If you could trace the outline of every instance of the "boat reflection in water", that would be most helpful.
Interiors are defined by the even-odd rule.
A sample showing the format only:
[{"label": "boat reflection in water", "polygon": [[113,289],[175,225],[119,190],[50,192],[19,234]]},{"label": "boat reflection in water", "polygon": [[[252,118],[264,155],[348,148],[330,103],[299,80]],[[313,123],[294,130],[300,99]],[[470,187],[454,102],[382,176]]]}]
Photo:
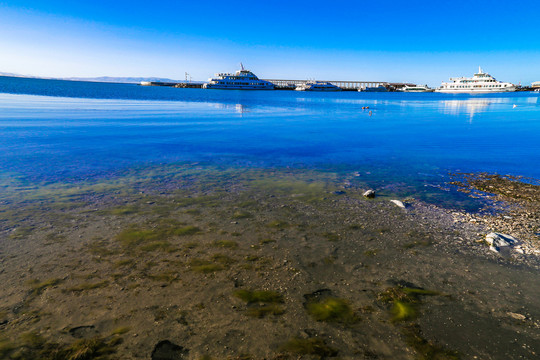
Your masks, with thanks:
[{"label": "boat reflection in water", "polygon": [[442,112],[446,114],[453,115],[457,115],[464,114],[469,115],[469,121],[472,122],[474,116],[478,114],[486,111],[488,107],[496,103],[501,103],[506,102],[502,99],[469,99],[465,100],[450,100],[442,101],[441,104]]}]

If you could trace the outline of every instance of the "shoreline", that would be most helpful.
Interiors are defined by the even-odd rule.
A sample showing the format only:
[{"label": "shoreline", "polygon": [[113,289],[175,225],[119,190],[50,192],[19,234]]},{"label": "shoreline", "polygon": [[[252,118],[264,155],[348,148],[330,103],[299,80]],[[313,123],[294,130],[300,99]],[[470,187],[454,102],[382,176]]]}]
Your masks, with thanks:
[{"label": "shoreline", "polygon": [[[49,345],[67,353],[93,340],[101,344],[92,350],[109,358],[146,359],[168,354],[187,359],[292,359],[300,356],[354,358],[404,358],[437,354],[442,358],[533,357],[539,352],[537,337],[540,320],[537,274],[540,262],[535,252],[504,257],[490,250],[484,239],[490,230],[509,231],[521,228],[520,240],[538,249],[533,236],[535,228],[522,229],[521,224],[539,220],[525,216],[538,206],[538,196],[529,203],[502,195],[486,210],[475,214],[441,208],[418,200],[404,199],[405,210],[391,203],[389,197],[363,198],[364,188],[355,187],[333,173],[308,170],[217,170],[196,164],[131,173],[108,182],[15,190],[19,197],[2,198],[1,265],[0,279],[7,290],[1,295],[0,326],[5,335],[0,341],[0,351],[35,355]],[[498,185],[504,195],[514,184],[511,179],[484,176],[461,182],[465,191]],[[540,194],[537,186],[517,185],[517,193]],[[314,311],[333,300],[341,305],[327,313]],[[251,297],[265,293],[265,298],[243,301],[246,290]]]}]

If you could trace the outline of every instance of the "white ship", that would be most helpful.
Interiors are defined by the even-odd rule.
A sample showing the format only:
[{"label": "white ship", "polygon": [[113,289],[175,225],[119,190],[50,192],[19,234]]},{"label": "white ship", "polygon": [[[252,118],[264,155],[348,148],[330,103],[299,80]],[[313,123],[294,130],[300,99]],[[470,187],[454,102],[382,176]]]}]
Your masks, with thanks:
[{"label": "white ship", "polygon": [[331,82],[312,81],[308,81],[308,82],[298,85],[295,90],[300,91],[340,91],[343,90],[339,87],[330,83]]},{"label": "white ship", "polygon": [[208,89],[220,89],[243,90],[272,90],[275,86],[270,82],[258,79],[258,77],[249,70],[245,70],[241,63],[241,70],[237,70],[235,74],[227,73],[221,73],[215,74],[215,77],[209,79],[207,83],[203,84],[203,88]]},{"label": "white ship", "polygon": [[479,67],[479,71],[471,78],[462,77],[449,79],[453,82],[443,82],[439,88],[434,91],[438,92],[449,93],[479,93],[502,92],[510,92],[516,90],[516,86],[510,83],[497,81],[494,77],[486,73]]},{"label": "white ship", "polygon": [[435,90],[430,88],[426,85],[419,85],[411,86],[405,85],[401,90],[401,91],[406,92],[432,92]]}]

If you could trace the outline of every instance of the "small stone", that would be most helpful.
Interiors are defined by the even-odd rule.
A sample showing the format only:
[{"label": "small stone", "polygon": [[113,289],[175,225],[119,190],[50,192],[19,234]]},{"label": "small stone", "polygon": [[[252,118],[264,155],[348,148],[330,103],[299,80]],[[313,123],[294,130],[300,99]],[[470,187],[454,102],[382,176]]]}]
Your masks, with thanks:
[{"label": "small stone", "polygon": [[405,204],[402,202],[398,200],[391,200],[389,201],[393,203],[397,206],[401,208],[405,208]]},{"label": "small stone", "polygon": [[503,247],[510,247],[516,245],[519,241],[515,238],[509,235],[498,233],[492,232],[486,235],[486,241],[490,246],[498,248]]},{"label": "small stone", "polygon": [[509,312],[506,314],[513,318],[517,320],[526,320],[526,316],[518,313]]},{"label": "small stone", "polygon": [[375,191],[370,189],[363,193],[363,196],[367,198],[374,198],[376,194],[375,195]]}]

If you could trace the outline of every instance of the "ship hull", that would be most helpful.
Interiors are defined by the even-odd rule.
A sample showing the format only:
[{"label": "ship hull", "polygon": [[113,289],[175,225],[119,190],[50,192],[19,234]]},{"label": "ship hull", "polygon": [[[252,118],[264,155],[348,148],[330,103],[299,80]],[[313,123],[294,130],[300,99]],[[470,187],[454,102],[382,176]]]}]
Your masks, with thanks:
[{"label": "ship hull", "polygon": [[463,93],[467,94],[478,93],[497,93],[508,92],[512,92],[516,91],[516,87],[506,87],[508,88],[494,89],[480,89],[476,90],[472,89],[436,89],[435,92],[446,93]]},{"label": "ship hull", "polygon": [[203,88],[207,89],[211,89],[232,90],[273,90],[275,86],[253,86],[233,85],[229,85],[209,84],[204,84]]}]

